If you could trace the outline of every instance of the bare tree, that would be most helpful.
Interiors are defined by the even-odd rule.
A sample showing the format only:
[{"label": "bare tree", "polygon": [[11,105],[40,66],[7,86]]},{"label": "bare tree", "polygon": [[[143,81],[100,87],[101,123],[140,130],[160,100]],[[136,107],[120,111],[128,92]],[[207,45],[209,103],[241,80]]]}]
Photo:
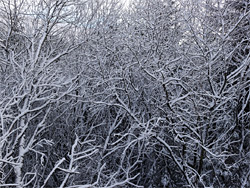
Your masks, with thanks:
[{"label": "bare tree", "polygon": [[[1,82],[2,89],[1,96],[1,169],[3,169],[1,177],[2,184],[6,186],[12,186],[23,187],[32,185],[39,175],[37,171],[39,161],[43,159],[46,155],[38,148],[43,148],[44,145],[51,144],[51,140],[47,139],[40,139],[40,136],[49,125],[47,121],[48,116],[54,103],[64,96],[71,92],[75,87],[74,80],[63,75],[62,70],[62,58],[76,48],[78,44],[74,43],[74,40],[70,41],[60,39],[60,35],[68,29],[68,25],[62,21],[67,18],[68,14],[64,10],[68,5],[69,1],[40,1],[33,7],[25,1],[16,1],[1,1],[2,26],[1,51],[1,71],[3,76]],[[38,165],[33,166],[27,164],[31,161]],[[33,154],[37,158],[32,158]]]},{"label": "bare tree", "polygon": [[206,1],[134,0],[127,9],[123,9],[121,0],[41,0],[34,2],[26,0],[0,0],[0,187],[185,187],[248,187],[250,175],[249,166],[249,103],[250,99],[249,86],[249,4],[248,0],[228,1]]}]

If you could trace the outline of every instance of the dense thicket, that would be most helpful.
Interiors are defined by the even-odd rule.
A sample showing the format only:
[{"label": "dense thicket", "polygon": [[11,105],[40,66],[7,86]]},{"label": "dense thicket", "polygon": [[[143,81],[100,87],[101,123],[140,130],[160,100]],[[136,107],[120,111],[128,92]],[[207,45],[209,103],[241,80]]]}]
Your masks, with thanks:
[{"label": "dense thicket", "polygon": [[250,26],[249,22],[250,4],[248,0],[226,1],[216,0],[207,1],[193,0],[135,0],[126,8],[117,0],[39,0],[32,2],[28,0],[1,0],[0,5],[0,187],[150,187],[250,187],[250,61],[249,46]]}]

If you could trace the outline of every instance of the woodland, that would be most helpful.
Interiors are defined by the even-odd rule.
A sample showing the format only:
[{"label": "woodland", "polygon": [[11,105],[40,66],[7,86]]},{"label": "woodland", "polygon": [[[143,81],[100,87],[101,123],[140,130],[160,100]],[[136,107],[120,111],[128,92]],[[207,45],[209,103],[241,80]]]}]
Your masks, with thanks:
[{"label": "woodland", "polygon": [[0,187],[35,188],[130,188],[188,188],[250,188],[250,182],[250,0],[132,0],[128,3],[117,0],[0,0]]}]

